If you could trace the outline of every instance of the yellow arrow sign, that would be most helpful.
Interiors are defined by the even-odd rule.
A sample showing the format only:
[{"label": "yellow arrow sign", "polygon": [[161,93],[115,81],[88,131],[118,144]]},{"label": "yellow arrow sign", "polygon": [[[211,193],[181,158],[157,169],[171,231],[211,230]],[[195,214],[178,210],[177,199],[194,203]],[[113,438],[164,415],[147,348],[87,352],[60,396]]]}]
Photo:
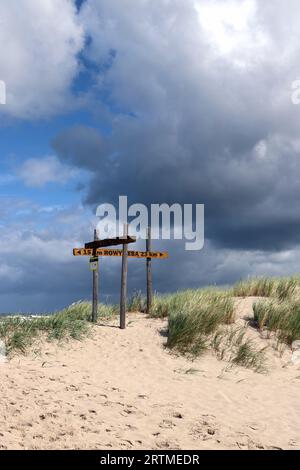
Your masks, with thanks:
[{"label": "yellow arrow sign", "polygon": [[76,256],[93,256],[93,249],[78,248],[74,248],[76,249],[73,249],[73,255]]},{"label": "yellow arrow sign", "polygon": [[[95,256],[118,257],[122,257],[123,253],[123,250],[107,249],[100,249],[94,250],[90,249],[80,248],[76,248],[72,251],[74,256],[91,256],[95,255]],[[168,252],[148,252],[136,251],[128,250],[128,257],[133,258],[142,258],[163,259],[167,259],[169,256]]]}]

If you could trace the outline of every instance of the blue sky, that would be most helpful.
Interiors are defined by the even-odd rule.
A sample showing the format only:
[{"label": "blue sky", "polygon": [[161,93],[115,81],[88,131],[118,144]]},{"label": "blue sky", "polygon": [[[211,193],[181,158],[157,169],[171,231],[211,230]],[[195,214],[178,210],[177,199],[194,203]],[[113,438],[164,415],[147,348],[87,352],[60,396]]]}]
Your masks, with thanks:
[{"label": "blue sky", "polygon": [[[156,242],[156,248],[170,250],[170,261],[155,266],[155,289],[162,292],[212,284],[230,284],[246,276],[291,274],[297,271],[300,259],[299,194],[299,131],[300,107],[291,103],[292,82],[299,77],[299,6],[295,0],[287,10],[279,0],[268,5],[263,0],[140,0],[88,0],[84,2],[69,0],[2,0],[0,7],[0,80],[6,81],[7,103],[0,108],[0,311],[46,312],[80,299],[90,298],[91,290],[87,260],[73,260],[72,248],[90,239],[96,223],[95,207],[102,202],[115,202],[122,193],[128,196],[130,202],[157,203],[204,203],[206,207],[206,244],[202,252],[189,254],[179,242]],[[102,260],[101,300],[117,300],[119,289],[119,266],[116,260]],[[144,265],[135,263],[130,272],[129,291],[144,289]],[[23,15],[18,17],[21,2]]]}]

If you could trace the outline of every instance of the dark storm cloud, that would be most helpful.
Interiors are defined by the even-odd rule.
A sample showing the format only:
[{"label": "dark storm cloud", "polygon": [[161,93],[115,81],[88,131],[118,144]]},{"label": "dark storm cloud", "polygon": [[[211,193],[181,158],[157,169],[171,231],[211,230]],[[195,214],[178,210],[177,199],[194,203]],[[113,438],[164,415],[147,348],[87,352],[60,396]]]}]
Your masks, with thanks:
[{"label": "dark storm cloud", "polygon": [[[256,145],[260,137],[260,131],[249,147],[248,152],[243,154],[225,150],[223,141],[219,141],[219,152],[216,148],[211,153],[211,147],[216,146],[212,135],[212,146],[210,140],[204,141],[199,131],[197,144],[192,141],[191,132],[185,134],[182,142],[177,136],[168,138],[166,130],[159,126],[153,130],[141,129],[137,123],[131,129],[129,124],[126,130],[118,128],[111,138],[103,145],[99,137],[99,144],[89,152],[90,144],[88,138],[78,139],[78,129],[70,130],[56,139],[55,148],[62,160],[68,155],[70,143],[74,147],[75,163],[83,168],[91,170],[92,174],[86,202],[94,206],[103,202],[112,202],[117,203],[118,195],[128,195],[130,202],[155,203],[206,203],[206,237],[214,241],[220,246],[271,250],[289,247],[294,243],[299,243],[299,221],[298,212],[300,192],[299,179],[296,170],[298,163],[298,149],[291,148],[288,143],[270,141]],[[122,138],[121,134],[127,134],[126,143]]]},{"label": "dark storm cloud", "polygon": [[[128,195],[130,202],[150,203],[204,203],[206,207],[206,237],[221,247],[270,250],[284,249],[299,242],[298,212],[300,193],[300,180],[298,175],[300,148],[296,133],[300,117],[300,108],[291,105],[289,84],[297,65],[299,48],[287,36],[282,36],[281,24],[273,18],[284,13],[279,2],[277,13],[258,2],[242,37],[234,37],[236,48],[227,55],[216,53],[216,46],[200,25],[193,2],[143,2],[128,16],[124,8],[116,8],[111,2],[90,0],[83,7],[81,18],[93,40],[86,51],[89,59],[99,64],[111,49],[117,50],[115,60],[99,79],[102,87],[110,90],[111,103],[127,112],[111,113],[111,136],[103,138],[93,129],[80,128],[70,129],[60,134],[52,145],[61,159],[92,172],[86,203],[94,206],[103,202],[116,202],[120,194]],[[281,41],[288,60],[278,66],[274,54]],[[296,27],[295,20],[286,14],[292,30]],[[144,28],[137,26],[143,20]],[[243,41],[239,50],[238,40]]]},{"label": "dark storm cloud", "polygon": [[53,141],[53,146],[62,159],[80,168],[88,170],[93,172],[98,171],[100,162],[98,157],[101,155],[103,146],[101,137],[96,129],[78,125],[71,129],[64,132]]}]

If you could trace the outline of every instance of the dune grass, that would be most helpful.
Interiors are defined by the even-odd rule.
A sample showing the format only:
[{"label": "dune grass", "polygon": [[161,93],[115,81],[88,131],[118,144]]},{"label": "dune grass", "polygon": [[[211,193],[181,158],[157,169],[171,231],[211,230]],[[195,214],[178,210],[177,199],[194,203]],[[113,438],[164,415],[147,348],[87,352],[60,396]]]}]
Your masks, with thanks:
[{"label": "dune grass", "polygon": [[258,278],[253,278],[246,281],[242,281],[236,284],[232,289],[232,295],[236,297],[247,297],[251,296],[258,297],[267,297],[265,298],[273,297],[282,300],[290,298],[297,293],[297,288],[300,289],[300,276],[293,276],[295,277],[273,278],[262,277]]},{"label": "dune grass", "polygon": [[167,346],[181,353],[196,357],[208,349],[213,349],[220,359],[225,358],[232,363],[249,367],[257,371],[262,370],[265,357],[265,349],[258,349],[254,343],[247,337],[247,328],[240,330],[224,327],[224,325],[231,325],[234,321],[233,297],[244,297],[253,296],[266,298],[254,304],[254,322],[261,331],[266,330],[270,335],[275,334],[279,342],[291,346],[294,341],[300,339],[300,276],[279,278],[257,278],[238,283],[233,288],[226,291],[210,289],[190,290],[171,295],[154,297],[152,316],[161,318],[168,317],[168,335]]},{"label": "dune grass", "polygon": [[[152,318],[168,319],[167,341],[166,345],[169,349],[188,356],[193,359],[199,356],[207,350],[213,350],[220,360],[226,360],[230,363],[253,369],[258,372],[264,371],[265,355],[264,350],[257,348],[253,342],[246,337],[247,328],[240,329],[233,326],[235,318],[233,292],[229,289],[225,290],[214,288],[201,289],[180,291],[174,294],[154,295],[151,313]],[[146,299],[138,292],[130,302],[130,311],[145,311]]]},{"label": "dune grass", "polygon": [[146,298],[142,293],[141,291],[136,291],[132,296],[127,305],[128,311],[133,312],[139,312],[144,313],[146,310],[146,304],[147,306]]},{"label": "dune grass", "polygon": [[197,355],[207,348],[207,338],[216,331],[220,324],[231,324],[234,320],[234,304],[232,299],[227,295],[217,292],[196,290],[198,291],[188,291],[176,294],[172,299],[167,299],[168,312],[169,316],[168,325],[168,338],[167,345],[170,349],[174,348],[181,352]]},{"label": "dune grass", "polygon": [[[91,311],[92,309],[90,302],[78,302],[52,315],[34,318],[21,316],[7,317],[0,318],[0,339],[4,342],[8,356],[17,353],[21,353],[25,354],[29,347],[33,344],[35,340],[44,335],[49,342],[55,340],[59,341],[69,339],[80,340],[90,332]],[[111,317],[115,312],[114,306],[99,305],[99,317]]]},{"label": "dune grass", "polygon": [[[168,319],[167,348],[192,357],[197,357],[208,349],[214,351],[218,358],[259,371],[263,368],[264,350],[258,348],[247,336],[247,327],[243,329],[235,327],[234,297],[258,296],[266,298],[254,304],[254,322],[260,330],[267,330],[270,334],[275,334],[279,342],[291,345],[295,340],[300,339],[300,276],[287,278],[257,278],[240,282],[228,290],[214,288],[187,290],[165,295],[154,295],[152,309],[150,314],[151,318]],[[0,337],[5,343],[9,355],[15,352],[25,352],[39,336],[43,336],[50,341],[55,340],[80,339],[90,332],[91,304],[87,302],[78,302],[55,314],[38,318],[8,317],[0,319]],[[134,312],[146,312],[146,298],[137,291],[128,304],[128,310]],[[99,318],[113,318],[118,312],[118,306],[108,305],[99,305]]]},{"label": "dune grass", "polygon": [[239,365],[260,372],[265,371],[265,351],[258,348],[247,336],[247,328],[234,327],[234,301],[229,292],[210,289],[205,290],[187,291],[171,296],[165,296],[155,303],[154,316],[159,316],[163,311],[164,315],[168,310],[168,332],[167,347],[191,358],[196,358],[209,349],[214,351],[219,360],[225,360],[233,365]]},{"label": "dune grass", "polygon": [[265,354],[266,348],[258,348],[251,339],[247,338],[247,325],[243,327],[235,327],[233,326],[229,329],[219,328],[211,339],[210,345],[220,360],[226,360],[230,363],[253,369],[257,372],[266,372],[266,356]]},{"label": "dune grass", "polygon": [[[154,318],[166,318],[175,313],[185,311],[187,312],[199,306],[203,303],[205,304],[209,301],[214,300],[229,299],[228,293],[224,291],[215,289],[201,289],[180,291],[174,294],[154,295],[151,316]],[[229,321],[233,320],[232,319],[233,312],[228,302],[226,302],[227,309],[226,311],[229,316]]]},{"label": "dune grass", "polygon": [[269,338],[273,333],[278,340],[278,343],[286,344],[290,346],[294,341],[300,339],[300,276],[291,276],[293,277],[273,278],[257,278],[242,282],[235,285],[232,290],[233,295],[243,297],[251,296],[264,297],[267,299],[255,303],[254,308],[254,320],[260,331],[267,330]]},{"label": "dune grass", "polygon": [[300,340],[300,301],[292,299],[278,301],[273,299],[268,301],[255,303],[254,308],[254,320],[261,331],[266,330],[269,332],[269,337],[273,332],[280,343],[284,343],[290,346],[296,340]]},{"label": "dune grass", "polygon": [[233,288],[232,292],[234,297],[246,297],[250,296],[263,297],[270,297],[274,288],[275,280],[268,278],[254,278],[246,281],[242,281],[236,284]]}]

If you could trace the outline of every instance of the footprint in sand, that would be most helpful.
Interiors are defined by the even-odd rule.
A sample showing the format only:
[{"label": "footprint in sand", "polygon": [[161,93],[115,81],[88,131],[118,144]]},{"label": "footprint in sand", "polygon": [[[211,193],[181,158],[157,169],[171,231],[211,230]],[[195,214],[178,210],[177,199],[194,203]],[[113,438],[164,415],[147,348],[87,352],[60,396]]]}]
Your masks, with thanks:
[{"label": "footprint in sand", "polygon": [[176,427],[176,425],[170,420],[163,420],[159,425],[160,428],[165,429],[170,429]]},{"label": "footprint in sand", "polygon": [[123,410],[120,414],[124,416],[128,416],[129,415],[137,413],[133,410],[131,409],[126,408],[128,409]]},{"label": "footprint in sand", "polygon": [[206,418],[202,418],[194,425],[192,429],[190,434],[195,438],[193,439],[200,439],[204,441],[211,439],[216,436],[218,430],[216,425],[214,421],[209,420]]},{"label": "footprint in sand", "polygon": [[156,442],[156,447],[160,449],[166,449],[175,450],[179,450],[180,448],[179,444],[174,440],[162,440]]},{"label": "footprint in sand", "polygon": [[179,419],[183,419],[183,415],[179,412],[174,412],[173,415],[173,417]]}]

